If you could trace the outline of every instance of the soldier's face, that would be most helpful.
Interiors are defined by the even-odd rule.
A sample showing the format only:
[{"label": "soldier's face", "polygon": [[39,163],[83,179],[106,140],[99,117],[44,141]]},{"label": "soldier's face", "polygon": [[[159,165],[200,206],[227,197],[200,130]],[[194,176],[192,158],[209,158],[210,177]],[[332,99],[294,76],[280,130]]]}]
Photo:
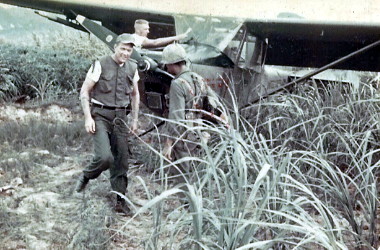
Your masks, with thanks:
[{"label": "soldier's face", "polygon": [[175,64],[166,64],[167,72],[174,75],[177,75],[178,71],[178,66]]},{"label": "soldier's face", "polygon": [[133,46],[130,44],[125,44],[121,43],[116,46],[115,45],[115,50],[114,57],[115,61],[120,64],[125,63],[130,57],[133,51]]},{"label": "soldier's face", "polygon": [[137,27],[136,33],[140,35],[140,36],[147,37],[149,33],[150,28],[149,25],[150,24],[139,24]]}]

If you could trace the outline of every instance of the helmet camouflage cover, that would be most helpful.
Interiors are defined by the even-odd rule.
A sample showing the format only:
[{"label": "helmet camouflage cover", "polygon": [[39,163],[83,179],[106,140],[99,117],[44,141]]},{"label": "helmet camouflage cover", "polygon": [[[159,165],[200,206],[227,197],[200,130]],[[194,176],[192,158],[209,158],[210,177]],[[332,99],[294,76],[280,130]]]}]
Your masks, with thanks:
[{"label": "helmet camouflage cover", "polygon": [[163,50],[162,59],[162,63],[165,64],[173,64],[178,63],[178,62],[187,60],[187,55],[185,50],[181,45],[174,43],[176,44],[171,44],[164,48],[166,49]]}]

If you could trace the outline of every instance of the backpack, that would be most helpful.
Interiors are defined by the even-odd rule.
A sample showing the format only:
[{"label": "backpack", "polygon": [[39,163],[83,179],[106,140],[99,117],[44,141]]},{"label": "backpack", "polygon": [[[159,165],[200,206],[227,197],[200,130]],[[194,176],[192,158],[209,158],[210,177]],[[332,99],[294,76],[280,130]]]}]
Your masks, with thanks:
[{"label": "backpack", "polygon": [[194,96],[191,101],[193,102],[192,106],[192,110],[196,118],[200,118],[207,122],[215,124],[219,123],[220,121],[219,117],[222,113],[220,106],[221,106],[217,94],[207,85],[202,77],[192,71],[191,76],[195,92],[190,86],[190,83],[182,78],[178,78],[188,86],[190,93]]}]

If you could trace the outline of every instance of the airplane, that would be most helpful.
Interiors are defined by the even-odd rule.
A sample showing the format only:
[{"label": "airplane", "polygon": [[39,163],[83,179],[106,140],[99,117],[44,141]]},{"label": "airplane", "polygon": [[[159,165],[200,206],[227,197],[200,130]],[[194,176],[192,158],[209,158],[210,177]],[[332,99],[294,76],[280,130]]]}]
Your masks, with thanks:
[{"label": "airplane", "polygon": [[[239,107],[243,110],[265,97],[317,74],[327,69],[346,69],[364,71],[380,71],[380,23],[316,21],[307,20],[295,15],[290,18],[265,19],[207,16],[150,10],[127,7],[123,5],[123,1],[105,1],[89,0],[85,1],[71,0],[0,0],[1,3],[24,7],[64,15],[66,18],[45,16],[51,20],[95,35],[112,49],[117,34],[132,33],[135,19],[145,19],[150,22],[151,38],[162,37],[182,33],[191,28],[190,39],[182,44],[187,52],[193,70],[204,77],[207,83],[228,103],[232,93],[239,103]],[[166,116],[168,111],[168,94],[173,76],[163,70],[160,64],[162,48],[153,50],[136,50],[132,56],[138,63],[142,76],[139,84],[142,102],[155,113],[161,116]],[[297,79],[290,80],[290,72],[270,67],[266,65],[312,68],[316,69]],[[100,25],[93,21],[101,21]]]}]

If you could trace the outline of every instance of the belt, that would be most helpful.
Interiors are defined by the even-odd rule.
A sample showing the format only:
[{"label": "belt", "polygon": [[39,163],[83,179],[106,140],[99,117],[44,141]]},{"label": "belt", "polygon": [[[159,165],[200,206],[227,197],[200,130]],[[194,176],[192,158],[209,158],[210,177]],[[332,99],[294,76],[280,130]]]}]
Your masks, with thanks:
[{"label": "belt", "polygon": [[99,104],[95,103],[91,103],[92,106],[95,107],[103,109],[112,110],[128,110],[130,109],[129,106],[123,107],[113,107]]}]

